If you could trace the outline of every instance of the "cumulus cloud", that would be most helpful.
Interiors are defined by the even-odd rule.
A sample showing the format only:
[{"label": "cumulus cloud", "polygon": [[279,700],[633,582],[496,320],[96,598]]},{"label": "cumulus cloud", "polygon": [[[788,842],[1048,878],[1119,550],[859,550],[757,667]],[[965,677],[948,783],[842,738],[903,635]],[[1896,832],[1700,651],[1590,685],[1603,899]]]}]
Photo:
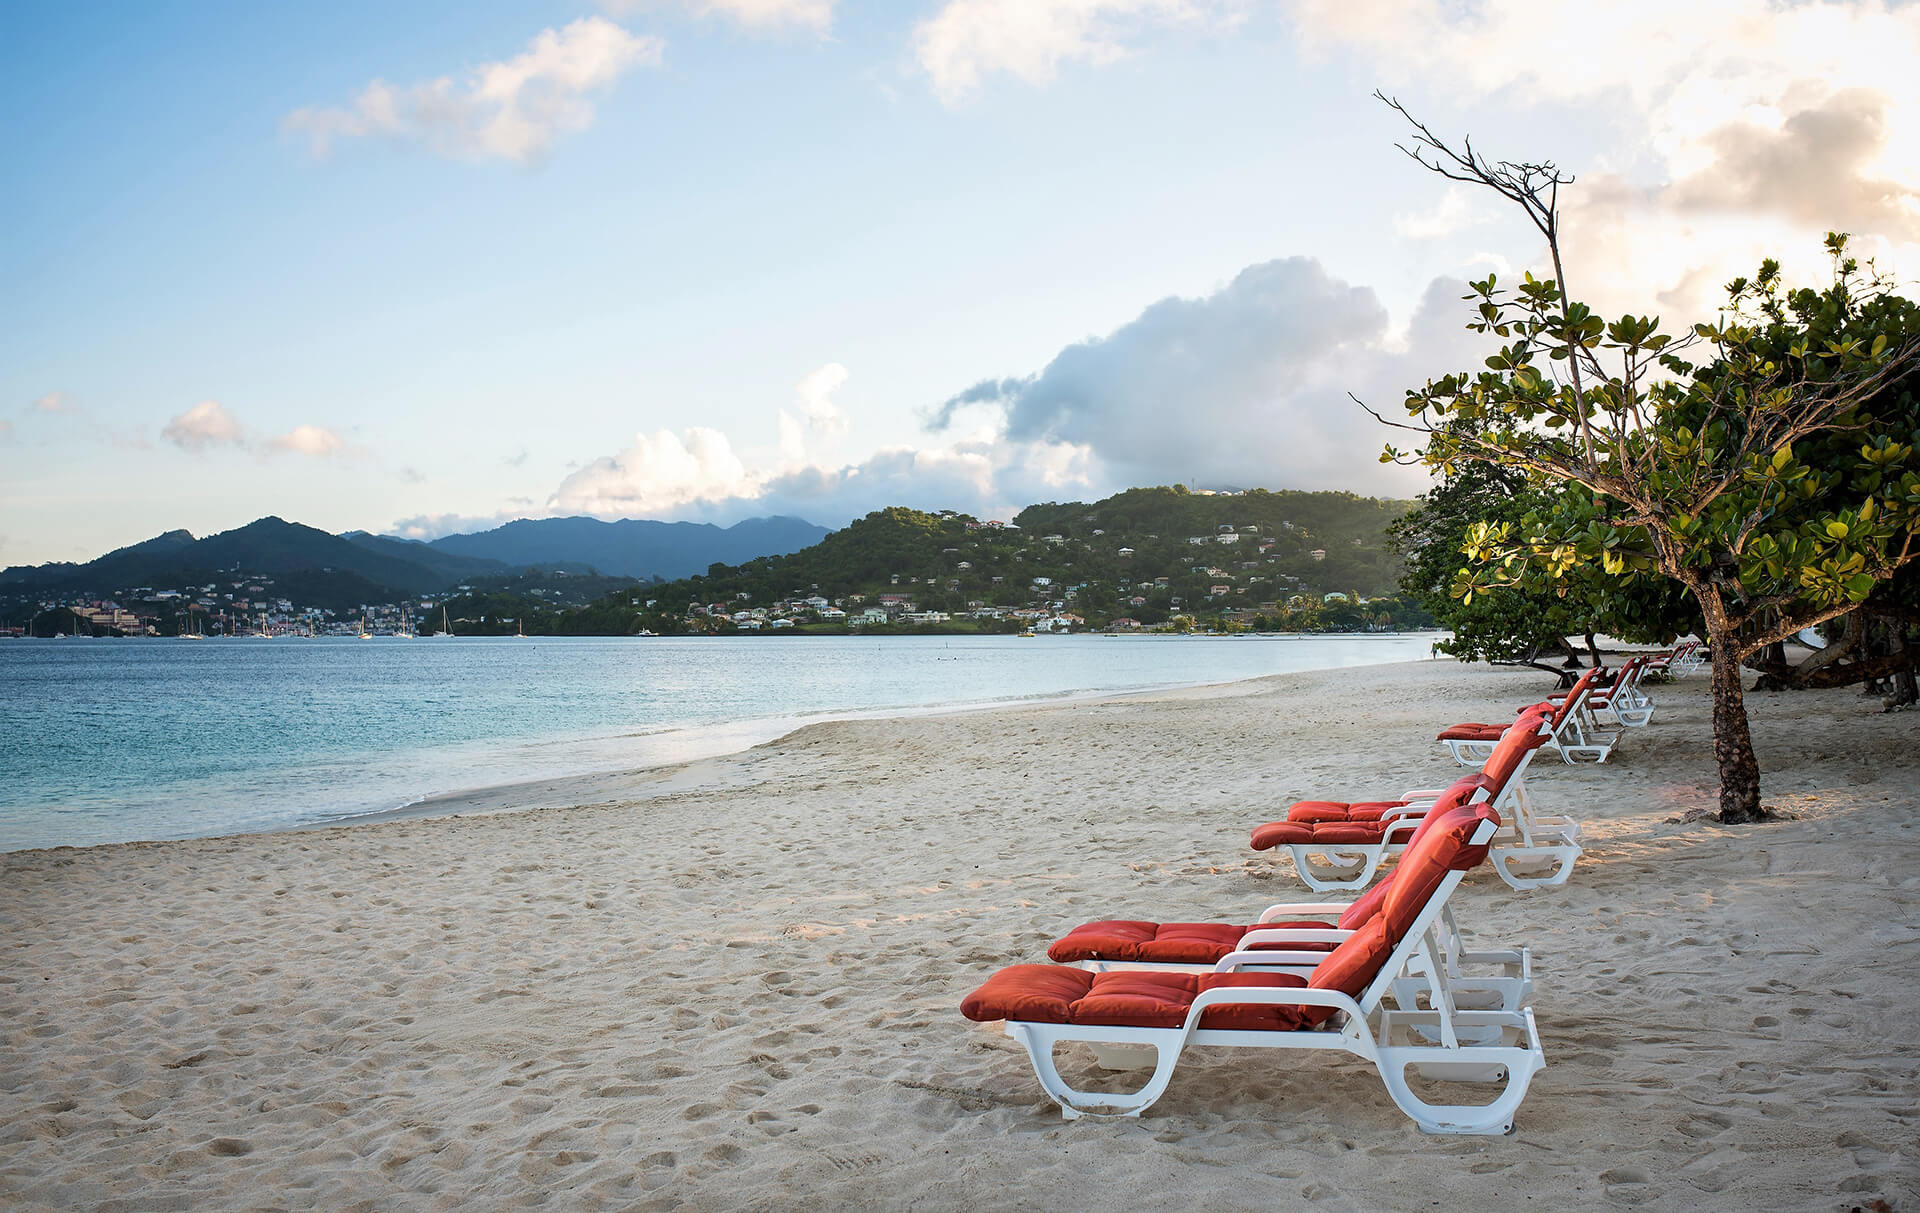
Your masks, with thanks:
[{"label": "cumulus cloud", "polygon": [[34,411],[51,414],[72,413],[78,410],[78,404],[68,392],[54,391],[41,396],[34,401],[31,407]]},{"label": "cumulus cloud", "polygon": [[690,427],[678,435],[669,430],[636,434],[633,445],[616,455],[599,457],[566,477],[545,506],[549,514],[587,514],[620,517],[656,517],[672,514],[693,503],[735,497],[757,497],[763,479],[746,468],[724,433],[707,427]]},{"label": "cumulus cloud", "polygon": [[848,378],[848,370],[838,362],[825,364],[796,382],[793,409],[781,409],[778,416],[779,450],[784,464],[799,465],[831,455],[848,428],[847,418],[831,398]]},{"label": "cumulus cloud", "polygon": [[1005,518],[1036,501],[1087,496],[1098,488],[1095,465],[1085,447],[1048,441],[1024,442],[1001,439],[968,440],[941,447],[887,446],[858,462],[841,467],[809,466],[768,479],[754,498],[705,503],[700,515],[716,521],[730,521],[750,515],[784,514],[800,516],[825,525],[838,525],[882,507],[901,505],[928,510],[955,509],[981,516]]},{"label": "cumulus cloud", "polygon": [[1294,258],[1251,266],[1209,297],[1161,299],[1118,330],[1070,346],[1035,373],[989,379],[957,393],[929,413],[929,444],[888,446],[843,462],[812,446],[810,439],[846,426],[833,395],[851,378],[845,366],[830,362],[798,380],[791,403],[777,411],[781,445],[763,460],[746,456],[727,434],[705,427],[638,433],[627,450],[593,459],[567,476],[539,509],[506,508],[491,516],[421,515],[395,523],[398,533],[422,539],[527,516],[587,515],[733,522],[748,516],[788,513],[833,526],[890,504],[1005,517],[1036,501],[1096,498],[1132,485],[1174,482],[1410,494],[1425,486],[1423,474],[1377,463],[1387,433],[1346,395],[1351,390],[1391,416],[1406,389],[1440,373],[1473,365],[1482,352],[1462,328],[1462,282],[1436,278],[1405,328],[1395,328],[1373,290],[1336,280],[1312,259]]},{"label": "cumulus cloud", "polygon": [[209,400],[200,403],[173,418],[161,431],[161,439],[187,451],[201,454],[215,448],[227,447],[265,454],[289,453],[324,458],[347,453],[349,448],[345,440],[330,430],[312,425],[298,425],[285,434],[263,439],[255,436],[233,414],[217,401]]},{"label": "cumulus cloud", "polygon": [[1136,43],[1157,29],[1173,25],[1196,24],[1237,12],[1240,6],[1230,0],[948,0],[939,11],[916,26],[913,37],[914,56],[939,98],[952,105],[977,90],[986,76],[1001,72],[1031,84],[1046,83],[1063,64],[1106,65],[1128,56]]},{"label": "cumulus cloud", "polygon": [[448,76],[401,87],[376,78],[348,106],[298,109],[282,120],[283,131],[308,138],[314,155],[325,156],[339,139],[382,137],[421,146],[439,155],[468,160],[499,158],[525,163],[545,155],[558,135],[590,126],[596,113],[591,98],[634,67],[659,65],[665,44],[657,37],[637,35],[602,17],[587,17],[537,35],[522,53],[510,59],[480,64],[461,83]]},{"label": "cumulus cloud", "polygon": [[[1717,284],[1753,269],[1764,255],[1781,257],[1791,277],[1806,279],[1820,272],[1818,237],[1829,228],[1854,231],[1857,251],[1911,257],[1920,247],[1920,72],[1920,7],[1879,2],[1703,0],[1679,7],[1654,0],[1606,0],[1585,6],[1578,21],[1534,0],[1486,0],[1465,8],[1449,0],[1299,0],[1289,8],[1299,44],[1311,55],[1356,54],[1383,80],[1415,81],[1463,99],[1606,106],[1631,139],[1561,196],[1572,289],[1602,311],[1666,309],[1685,321],[1711,313],[1721,301]],[[1512,148],[1514,159],[1552,156],[1550,148]]]},{"label": "cumulus cloud", "polygon": [[1707,133],[1700,142],[1712,152],[1712,164],[1673,183],[1673,201],[1682,208],[1743,213],[1771,209],[1807,224],[1876,233],[1906,241],[1920,240],[1920,177],[1903,183],[1876,175],[1888,142],[1887,97],[1876,90],[1850,88],[1786,116],[1776,127],[1752,121],[1732,122]]},{"label": "cumulus cloud", "polygon": [[836,0],[601,0],[601,7],[618,16],[640,12],[679,11],[699,19],[718,19],[753,32],[796,28],[823,35],[830,31]]},{"label": "cumulus cloud", "polygon": [[187,451],[202,452],[218,446],[242,446],[245,442],[245,435],[238,421],[218,402],[208,399],[173,418],[161,431],[161,438]]},{"label": "cumulus cloud", "polygon": [[1458,327],[1458,283],[1439,289],[1446,306],[1436,311],[1435,289],[1414,319],[1411,345],[1395,348],[1386,310],[1372,290],[1335,280],[1312,258],[1291,258],[1251,266],[1210,297],[1163,299],[1112,333],[1069,346],[1033,375],[984,381],[944,402],[929,424],[944,430],[966,407],[991,404],[1004,412],[1006,437],[1016,442],[1064,444],[1084,451],[1118,484],[1181,482],[1293,488],[1402,489],[1408,483],[1377,465],[1384,434],[1346,395],[1394,384],[1393,394],[1443,367],[1415,367],[1433,353],[1466,344],[1434,340],[1432,334]]},{"label": "cumulus cloud", "polygon": [[345,448],[345,441],[330,430],[311,425],[299,425],[286,434],[271,439],[268,445],[272,450],[299,454],[319,458],[325,458],[341,453]]}]

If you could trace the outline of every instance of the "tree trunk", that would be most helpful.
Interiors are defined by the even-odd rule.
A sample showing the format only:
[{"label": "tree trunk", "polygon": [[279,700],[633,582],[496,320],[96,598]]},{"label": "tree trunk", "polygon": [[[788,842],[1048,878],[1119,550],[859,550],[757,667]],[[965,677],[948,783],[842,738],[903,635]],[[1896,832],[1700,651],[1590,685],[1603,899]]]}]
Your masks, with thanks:
[{"label": "tree trunk", "polygon": [[1603,664],[1600,652],[1597,647],[1595,634],[1589,631],[1584,634],[1584,638],[1593,667],[1598,668]]},{"label": "tree trunk", "polygon": [[1759,768],[1753,748],[1744,700],[1742,664],[1718,588],[1709,582],[1691,587],[1701,607],[1711,653],[1714,750],[1720,777],[1719,821],[1731,824],[1764,820],[1760,802]]},{"label": "tree trunk", "polygon": [[[1920,683],[1917,683],[1913,667],[1909,665],[1893,673],[1891,692],[1884,702],[1888,710],[1913,704],[1920,700]],[[1890,624],[1891,646],[1896,657],[1904,657],[1908,647],[1901,633],[1902,629],[1897,625]]]},{"label": "tree trunk", "polygon": [[1714,750],[1721,781],[1719,818],[1724,824],[1761,821],[1759,770],[1752,743],[1744,700],[1741,663],[1733,657],[1732,639],[1713,639],[1712,681]]}]

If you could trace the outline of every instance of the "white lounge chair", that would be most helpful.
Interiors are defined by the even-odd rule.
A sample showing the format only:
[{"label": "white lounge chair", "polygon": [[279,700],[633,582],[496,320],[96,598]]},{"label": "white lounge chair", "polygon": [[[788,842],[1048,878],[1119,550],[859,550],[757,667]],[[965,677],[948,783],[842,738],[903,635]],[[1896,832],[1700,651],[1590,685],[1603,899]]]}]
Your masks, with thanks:
[{"label": "white lounge chair", "polygon": [[[1302,881],[1318,892],[1363,888],[1382,864],[1409,844],[1419,819],[1447,789],[1412,789],[1393,801],[1361,802],[1303,801],[1291,806],[1286,819],[1255,828],[1250,843],[1258,851],[1285,846]],[[1480,773],[1462,778],[1473,799],[1488,802],[1510,822],[1495,839],[1494,870],[1512,887],[1520,891],[1565,883],[1581,850],[1577,842],[1578,825],[1569,818],[1537,818],[1531,811],[1523,775],[1535,751],[1543,745],[1552,711],[1544,704],[1522,711],[1488,756]]]},{"label": "white lounge chair", "polygon": [[[1552,709],[1544,745],[1570,764],[1575,760],[1569,754],[1596,757],[1603,762],[1618,738],[1618,734],[1603,735],[1584,713],[1586,699],[1605,672],[1601,667],[1591,667],[1582,674],[1569,691],[1543,702]],[[1511,723],[1464,722],[1445,729],[1436,737],[1461,765],[1472,766],[1485,762]]]},{"label": "white lounge chair", "polygon": [[[1164,1095],[1182,1053],[1190,1046],[1342,1051],[1374,1065],[1394,1102],[1425,1132],[1492,1135],[1506,1132],[1544,1058],[1531,1008],[1468,1010],[1459,1004],[1435,934],[1447,900],[1465,872],[1483,858],[1498,821],[1485,805],[1449,809],[1402,859],[1404,873],[1385,894],[1378,915],[1326,954],[1293,953],[1307,973],[1253,969],[1273,958],[1244,950],[1223,958],[1211,972],[1094,971],[1057,965],[1017,965],[997,973],[962,1002],[962,1014],[977,1021],[1006,1021],[1006,1033],[1023,1045],[1043,1089],[1070,1119],[1085,1114],[1137,1116]],[[1150,1055],[1154,1071],[1143,1087],[1130,1094],[1077,1090],[1061,1075],[1053,1056],[1057,1044],[1088,1042],[1108,1065]],[[1412,1088],[1409,1069],[1429,1080],[1496,1087],[1493,1099],[1446,1104]],[[1409,980],[1424,992],[1425,1005],[1402,1005],[1393,989]]]},{"label": "white lounge chair", "polygon": [[[1245,969],[1311,972],[1313,965],[1379,914],[1402,869],[1396,866],[1368,891],[1353,901],[1279,903],[1266,908],[1252,924],[1103,920],[1075,927],[1048,948],[1049,959],[1099,972],[1139,969],[1171,971],[1211,971],[1226,957],[1247,952]],[[1453,980],[1456,1000],[1465,1008],[1517,1010],[1532,998],[1531,958],[1525,948],[1468,948],[1449,902],[1434,928],[1439,958]],[[1422,817],[1408,844],[1411,848],[1450,810],[1466,802],[1474,785],[1463,780]],[[1395,985],[1396,999],[1403,1005],[1414,1005],[1424,985],[1409,978]],[[1296,953],[1312,954],[1303,970]]]}]

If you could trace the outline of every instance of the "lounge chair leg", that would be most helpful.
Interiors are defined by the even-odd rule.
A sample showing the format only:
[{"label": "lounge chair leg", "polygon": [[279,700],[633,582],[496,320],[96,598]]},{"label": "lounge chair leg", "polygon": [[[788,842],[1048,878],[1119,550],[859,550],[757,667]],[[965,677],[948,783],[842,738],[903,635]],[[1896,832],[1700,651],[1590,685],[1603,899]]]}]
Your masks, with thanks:
[{"label": "lounge chair leg", "polygon": [[[1288,844],[1297,874],[1313,891],[1322,892],[1363,888],[1370,882],[1380,862],[1380,855],[1368,851],[1342,852],[1335,850],[1317,850],[1310,845]],[[1310,857],[1317,852],[1327,861],[1321,865],[1315,865]]]},{"label": "lounge chair leg", "polygon": [[[1489,857],[1500,878],[1516,891],[1523,891],[1565,884],[1582,849],[1576,843],[1560,846],[1518,847],[1493,849]],[[1551,864],[1545,874],[1523,875],[1515,873],[1510,866],[1516,862],[1527,867],[1544,862]]]},{"label": "lounge chair leg", "polygon": [[[1415,1122],[1422,1132],[1433,1134],[1500,1135],[1512,1132],[1515,1112],[1523,1101],[1532,1077],[1542,1064],[1537,1049],[1505,1048],[1496,1051],[1511,1056],[1511,1061],[1490,1063],[1422,1061],[1418,1054],[1431,1054],[1434,1050],[1415,1048],[1382,1048],[1377,1067],[1394,1103]],[[1413,1066],[1426,1077],[1443,1080],[1479,1082],[1504,1080],[1505,1086],[1498,1098],[1485,1105],[1453,1105],[1429,1103],[1414,1094],[1406,1079],[1406,1070]]]},{"label": "lounge chair leg", "polygon": [[1053,1049],[1058,1039],[1042,1025],[1009,1021],[1006,1032],[1023,1045],[1043,1090],[1061,1107],[1064,1117],[1069,1120],[1091,1115],[1137,1117],[1163,1094],[1169,1082],[1185,1040],[1148,1045],[1158,1053],[1154,1071],[1145,1085],[1135,1093],[1104,1093],[1079,1091],[1068,1084],[1059,1073],[1053,1059]]}]

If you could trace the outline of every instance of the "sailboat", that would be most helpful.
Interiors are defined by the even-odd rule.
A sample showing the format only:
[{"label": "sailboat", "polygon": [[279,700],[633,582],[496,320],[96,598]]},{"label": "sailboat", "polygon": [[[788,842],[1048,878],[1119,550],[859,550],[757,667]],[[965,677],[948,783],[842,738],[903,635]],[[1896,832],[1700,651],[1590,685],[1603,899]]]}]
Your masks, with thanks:
[{"label": "sailboat", "polygon": [[395,638],[408,639],[415,638],[415,633],[408,613],[403,608],[403,618],[399,630],[394,633]]},{"label": "sailboat", "polygon": [[518,626],[517,638],[521,639],[525,638],[523,618],[516,621]]},{"label": "sailboat", "polygon": [[445,606],[443,604],[443,616],[442,627],[438,632],[434,634],[434,638],[449,638],[453,636],[448,620]]},{"label": "sailboat", "polygon": [[358,638],[363,640],[372,638],[372,634],[367,628],[365,615],[363,614],[360,624],[358,634]]}]

